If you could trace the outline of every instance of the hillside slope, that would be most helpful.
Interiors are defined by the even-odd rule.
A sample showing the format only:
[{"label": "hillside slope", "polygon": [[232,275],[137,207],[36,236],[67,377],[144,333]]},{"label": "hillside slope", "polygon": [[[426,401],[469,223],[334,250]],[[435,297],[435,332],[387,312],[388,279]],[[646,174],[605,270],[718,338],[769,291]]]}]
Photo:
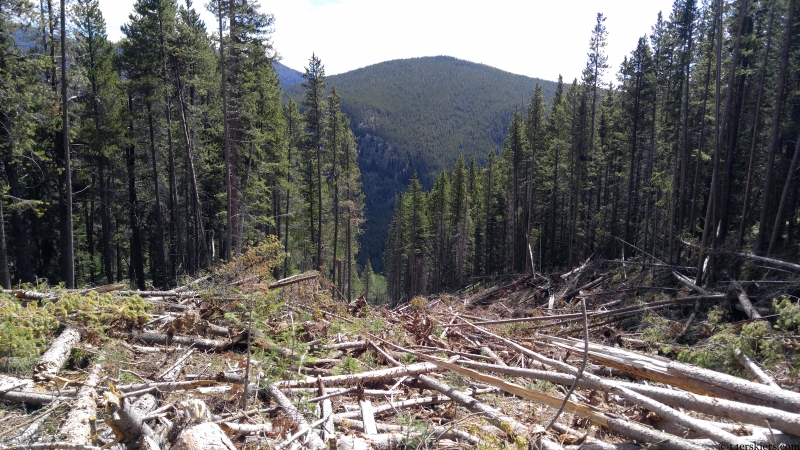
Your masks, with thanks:
[{"label": "hillside slope", "polygon": [[[384,62],[342,74],[327,77],[328,87],[335,86],[341,97],[341,109],[351,118],[353,130],[359,141],[360,159],[367,210],[367,220],[359,263],[365,263],[368,256],[374,268],[381,269],[383,246],[397,193],[403,190],[412,174],[417,171],[424,186],[430,188],[439,172],[454,163],[460,153],[483,164],[489,150],[498,150],[502,145],[515,107],[522,109],[527,105],[537,83],[541,83],[546,101],[551,97],[557,83],[514,74],[484,65],[444,56],[436,56]],[[299,102],[303,94],[302,84],[297,84],[285,89],[285,95]]]}]

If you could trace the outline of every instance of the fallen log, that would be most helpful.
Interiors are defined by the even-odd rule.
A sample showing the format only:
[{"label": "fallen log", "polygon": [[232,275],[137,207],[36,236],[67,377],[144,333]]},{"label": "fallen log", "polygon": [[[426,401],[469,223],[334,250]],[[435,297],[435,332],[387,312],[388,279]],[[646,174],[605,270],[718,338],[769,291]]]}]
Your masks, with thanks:
[{"label": "fallen log", "polygon": [[57,441],[55,442],[48,442],[29,444],[17,446],[0,446],[0,450],[104,450],[100,447],[91,445],[75,444],[67,442]]},{"label": "fallen log", "polygon": [[[387,380],[404,376],[414,376],[438,370],[436,365],[428,363],[419,363],[411,365],[371,371],[354,374],[331,376],[321,378],[326,387],[343,386],[349,386]],[[315,378],[305,380],[286,380],[274,382],[276,386],[292,388],[303,387],[315,387],[317,382]]]},{"label": "fallen log", "polygon": [[194,426],[183,431],[179,436],[171,448],[171,450],[237,450],[234,445],[222,430],[219,425],[208,422]]},{"label": "fallen log", "polygon": [[606,273],[595,280],[585,284],[577,288],[567,292],[563,296],[564,299],[569,299],[581,292],[581,291],[590,289],[595,287],[603,282],[609,277]]},{"label": "fallen log", "polygon": [[121,290],[126,286],[123,284],[111,284],[80,290],[78,293],[81,295],[85,295],[93,292],[100,294]]},{"label": "fallen log", "polygon": [[790,270],[796,272],[800,272],[800,265],[772,258],[764,257],[752,254],[740,253],[734,252],[734,254],[743,257],[770,264]]},{"label": "fallen log", "polygon": [[770,386],[777,389],[781,389],[779,385],[770,377],[754,362],[738,348],[734,350],[735,359],[757,379],[759,383]]},{"label": "fallen log", "polygon": [[134,332],[128,333],[129,338],[137,340],[150,345],[163,345],[167,346],[174,345],[182,345],[188,347],[193,347],[202,350],[221,351],[229,348],[236,343],[235,338],[227,340],[214,340],[191,336],[177,335],[173,335],[151,332]]},{"label": "fallen log", "polygon": [[319,398],[317,402],[321,401],[320,415],[324,420],[322,428],[322,438],[323,442],[328,442],[335,437],[335,433],[333,417],[333,407],[329,395],[335,395],[333,394],[327,394],[327,388],[318,376],[317,382]]},{"label": "fallen log", "polygon": [[40,382],[48,381],[57,374],[68,359],[73,346],[77,344],[81,338],[80,332],[76,328],[67,327],[53,342],[46,352],[40,358],[34,369],[33,377],[35,381]]},{"label": "fallen log", "polygon": [[[623,370],[633,375],[674,386],[694,393],[718,397],[745,403],[757,404],[800,414],[800,394],[749,381],[736,377],[718,372],[622,349],[591,344],[589,357],[597,363]],[[579,347],[563,344],[567,340],[560,340],[550,337],[551,340],[563,342],[561,345],[579,352]]]},{"label": "fallen log", "polygon": [[[697,420],[661,403],[623,387],[617,384],[585,372],[582,377],[597,389],[616,394],[628,400],[668,419],[703,433],[707,437],[717,442],[738,445],[748,445],[747,441],[728,432],[697,422]],[[542,363],[555,367],[564,372],[575,376],[579,370],[565,363],[545,357],[526,348],[510,340],[501,337],[479,327],[473,327],[479,331],[502,341],[524,354]],[[573,347],[575,351],[580,351],[578,347]]]},{"label": "fallen log", "polygon": [[[455,429],[451,427],[435,426],[429,429],[427,434],[431,436],[434,440],[445,439],[452,439],[464,442],[474,446],[479,445],[482,441],[466,432]],[[415,432],[414,428],[405,426],[381,423],[376,423],[377,432],[391,432],[407,434]],[[337,425],[363,432],[363,426],[360,421],[338,417],[334,419]]]},{"label": "fallen log", "polygon": [[761,315],[757,310],[752,304],[749,299],[747,295],[739,284],[733,284],[729,290],[736,298],[743,311],[749,319],[753,320],[764,319]]},{"label": "fallen log", "polygon": [[[689,393],[685,391],[675,390],[621,381],[616,381],[619,385],[673,407],[688,410],[741,422],[760,426],[767,423],[773,428],[792,434],[800,435],[800,415],[758,405],[742,403],[724,399]],[[506,375],[546,381],[567,386],[574,382],[575,377],[571,375],[550,371],[501,366],[476,362],[458,361],[460,365]],[[593,389],[591,383],[579,380],[578,387],[585,389]]]},{"label": "fallen log", "polygon": [[[726,295],[718,294],[708,295],[682,297],[669,300],[647,303],[643,305],[637,305],[610,310],[589,312],[587,317],[590,319],[619,315],[624,313],[659,309],[669,306],[679,304],[690,303],[703,300],[724,300]],[[476,325],[504,324],[524,322],[533,322],[564,319],[560,321],[545,325],[543,327],[555,326],[582,320],[583,313],[571,313],[569,314],[564,314],[496,320],[469,322],[447,325],[449,328],[464,327]],[[458,317],[465,317],[461,315]]]},{"label": "fallen log", "polygon": [[291,402],[278,388],[275,383],[267,383],[266,389],[269,394],[281,408],[286,416],[297,424],[299,431],[307,431],[306,447],[313,450],[318,449],[325,449],[326,445],[322,440],[319,435],[312,430],[307,430],[311,427],[305,418],[294,406]]},{"label": "fallen log", "polygon": [[49,293],[43,293],[34,291],[24,290],[15,290],[13,293],[14,296],[21,299],[35,300],[44,301],[54,301],[58,298],[55,294]]},{"label": "fallen log", "polygon": [[450,386],[425,375],[420,375],[416,377],[420,383],[427,388],[441,393],[448,397],[457,403],[473,412],[479,413],[484,416],[487,420],[508,435],[512,439],[516,436],[527,436],[529,433],[529,427],[513,418],[503,414],[499,411],[489,406],[482,403],[466,394],[461,392]]},{"label": "fallen log", "polygon": [[84,445],[88,445],[92,444],[92,430],[90,422],[96,416],[97,406],[97,394],[95,389],[100,379],[100,375],[102,368],[102,364],[95,364],[83,384],[79,390],[66,419],[59,429],[56,435],[57,440],[73,444]]},{"label": "fallen log", "polygon": [[310,273],[300,274],[281,279],[273,283],[269,284],[268,289],[275,289],[309,280],[318,278],[320,273],[314,272]]},{"label": "fallen log", "polygon": [[236,436],[253,435],[262,435],[268,433],[273,433],[274,429],[271,423],[259,424],[251,424],[231,422],[221,422],[219,425],[225,432]]},{"label": "fallen log", "polygon": [[[427,405],[444,403],[450,401],[450,397],[443,395],[434,395],[436,396],[431,396],[409,399],[401,401],[393,402],[373,408],[371,406],[371,411],[373,415],[380,415],[384,413],[392,413],[397,410],[418,406],[423,406]],[[352,418],[361,416],[361,411],[350,411],[348,412],[340,413],[333,416],[336,418]]]}]

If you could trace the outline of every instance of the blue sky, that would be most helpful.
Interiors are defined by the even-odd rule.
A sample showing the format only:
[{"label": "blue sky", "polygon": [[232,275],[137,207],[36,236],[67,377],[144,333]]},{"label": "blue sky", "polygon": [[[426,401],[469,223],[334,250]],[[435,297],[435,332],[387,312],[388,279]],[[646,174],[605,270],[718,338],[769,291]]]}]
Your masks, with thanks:
[{"label": "blue sky", "polygon": [[[262,11],[274,14],[276,19],[273,44],[287,66],[302,71],[313,51],[321,59],[329,75],[345,72],[387,60],[426,56],[446,55],[488,65],[514,73],[551,80],[562,74],[567,82],[578,76],[586,63],[590,34],[599,11],[607,17],[609,68],[603,80],[613,82],[622,58],[633,50],[639,37],[650,32],[659,11],[669,16],[674,0],[340,0],[261,0]],[[109,26],[109,35],[112,40],[120,39],[119,27],[126,22],[134,0],[99,0]],[[212,14],[202,9],[202,15],[212,30],[216,28]],[[195,7],[201,8],[205,1],[194,0]]]}]

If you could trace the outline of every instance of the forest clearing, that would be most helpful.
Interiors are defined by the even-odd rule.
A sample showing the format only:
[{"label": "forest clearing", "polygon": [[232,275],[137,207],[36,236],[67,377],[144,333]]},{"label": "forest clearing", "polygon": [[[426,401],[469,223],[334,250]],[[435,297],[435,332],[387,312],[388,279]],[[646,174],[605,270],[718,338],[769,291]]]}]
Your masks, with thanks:
[{"label": "forest clearing", "polygon": [[129,291],[119,284],[78,291],[60,288],[2,291],[4,318],[2,338],[6,352],[0,366],[0,445],[4,448],[90,449],[95,448],[544,448],[548,449],[723,448],[727,445],[800,445],[800,398],[796,362],[798,347],[797,268],[790,264],[741,259],[745,271],[761,275],[758,281],[719,284],[711,291],[696,286],[676,267],[644,261],[589,261],[567,273],[523,276],[472,287],[453,295],[420,297],[394,308],[335,300],[329,284],[314,271],[275,281],[268,276],[277,259],[252,251],[205,276],[168,291]]}]

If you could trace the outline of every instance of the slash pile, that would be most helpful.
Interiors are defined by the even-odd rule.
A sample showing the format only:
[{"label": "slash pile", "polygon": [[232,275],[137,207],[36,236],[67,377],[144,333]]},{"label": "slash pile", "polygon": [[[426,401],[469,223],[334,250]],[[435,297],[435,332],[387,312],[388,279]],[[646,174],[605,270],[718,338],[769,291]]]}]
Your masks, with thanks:
[{"label": "slash pile", "polygon": [[0,361],[0,448],[92,449],[97,448],[195,449],[274,448],[535,448],[631,449],[639,447],[675,449],[715,448],[725,445],[800,445],[800,396],[794,366],[800,310],[791,299],[800,286],[791,275],[774,276],[766,271],[758,282],[723,285],[717,291],[700,289],[674,267],[617,261],[589,262],[567,274],[529,275],[498,286],[473,286],[457,295],[416,298],[392,309],[367,304],[363,297],[349,304],[334,301],[325,280],[313,272],[270,282],[270,262],[252,260],[216,272],[169,291],[125,291],[121,284],[78,291],[45,288],[5,291],[0,297],[3,357]]}]

